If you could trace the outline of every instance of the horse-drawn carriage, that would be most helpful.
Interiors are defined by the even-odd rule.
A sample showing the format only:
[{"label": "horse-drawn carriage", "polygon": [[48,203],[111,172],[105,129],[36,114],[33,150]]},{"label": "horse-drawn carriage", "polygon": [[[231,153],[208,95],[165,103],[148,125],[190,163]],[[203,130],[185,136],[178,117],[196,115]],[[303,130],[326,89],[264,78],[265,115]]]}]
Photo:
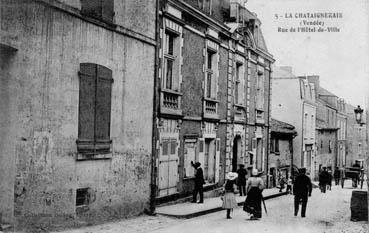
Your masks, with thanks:
[{"label": "horse-drawn carriage", "polygon": [[364,170],[362,167],[358,166],[355,166],[351,167],[341,168],[341,185],[342,189],[344,187],[344,183],[346,179],[351,179],[352,181],[352,187],[357,188],[358,186],[358,184],[360,184],[360,188],[362,189],[364,181]]}]

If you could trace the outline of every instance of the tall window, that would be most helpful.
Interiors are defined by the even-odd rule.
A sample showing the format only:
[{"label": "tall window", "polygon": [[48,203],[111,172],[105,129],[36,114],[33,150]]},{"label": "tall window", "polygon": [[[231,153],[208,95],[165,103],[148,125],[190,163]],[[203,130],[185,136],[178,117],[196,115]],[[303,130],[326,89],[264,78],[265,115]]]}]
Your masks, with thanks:
[{"label": "tall window", "polygon": [[[259,109],[264,109],[264,74],[263,70],[259,70],[257,73],[256,88],[256,95],[257,93],[256,100],[256,107]],[[263,69],[262,67],[261,69]]]},{"label": "tall window", "polygon": [[208,14],[212,14],[212,0],[198,0],[198,5],[200,9],[204,11],[204,12]]},{"label": "tall window", "polygon": [[207,98],[216,98],[216,79],[215,74],[216,64],[216,52],[211,50],[208,50],[207,53],[206,80],[206,93],[205,93]]},{"label": "tall window", "polygon": [[102,20],[106,22],[113,23],[114,13],[114,0],[81,0],[81,12],[82,14]]},{"label": "tall window", "polygon": [[235,76],[235,103],[238,104],[243,104],[243,76],[242,63],[236,63]]},{"label": "tall window", "polygon": [[165,34],[165,39],[164,44],[165,42],[164,53],[164,60],[165,80],[164,87],[167,89],[173,90],[177,90],[178,88],[177,82],[176,77],[177,79],[177,73],[175,67],[176,61],[176,57],[175,50],[176,52],[175,46],[176,44],[177,34],[167,31]]},{"label": "tall window", "polygon": [[110,137],[111,98],[112,88],[112,71],[109,69],[103,66],[91,63],[80,63],[80,70],[79,108],[78,125],[78,137],[77,144],[78,152],[88,154],[105,153],[110,152],[110,146],[111,142]]}]

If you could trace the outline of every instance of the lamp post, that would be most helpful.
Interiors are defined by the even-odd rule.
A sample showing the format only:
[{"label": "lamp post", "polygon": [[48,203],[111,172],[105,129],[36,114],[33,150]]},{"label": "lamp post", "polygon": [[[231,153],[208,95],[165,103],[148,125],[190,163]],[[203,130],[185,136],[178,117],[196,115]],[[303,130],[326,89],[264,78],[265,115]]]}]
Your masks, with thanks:
[{"label": "lamp post", "polygon": [[354,109],[355,117],[356,120],[358,124],[362,125],[363,124],[362,122],[362,118],[363,108],[362,110],[359,104],[357,107],[357,108]]}]

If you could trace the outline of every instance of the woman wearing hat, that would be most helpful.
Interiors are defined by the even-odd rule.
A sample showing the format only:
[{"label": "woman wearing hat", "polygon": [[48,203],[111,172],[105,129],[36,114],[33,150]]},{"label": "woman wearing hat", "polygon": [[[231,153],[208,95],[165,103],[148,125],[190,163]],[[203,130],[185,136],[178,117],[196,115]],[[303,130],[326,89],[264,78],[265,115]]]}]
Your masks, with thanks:
[{"label": "woman wearing hat", "polygon": [[261,209],[262,196],[262,192],[264,188],[264,184],[263,180],[259,177],[259,174],[257,169],[253,169],[252,174],[252,175],[247,181],[247,188],[246,190],[247,194],[246,201],[245,199],[243,210],[251,214],[251,218],[252,220],[261,218],[262,214]]},{"label": "woman wearing hat", "polygon": [[226,209],[227,215],[226,214],[227,219],[231,219],[230,213],[232,212],[230,211],[237,207],[237,203],[235,197],[234,190],[234,186],[238,175],[237,173],[229,172],[226,176],[226,182],[224,188],[225,193],[223,199],[223,208]]}]

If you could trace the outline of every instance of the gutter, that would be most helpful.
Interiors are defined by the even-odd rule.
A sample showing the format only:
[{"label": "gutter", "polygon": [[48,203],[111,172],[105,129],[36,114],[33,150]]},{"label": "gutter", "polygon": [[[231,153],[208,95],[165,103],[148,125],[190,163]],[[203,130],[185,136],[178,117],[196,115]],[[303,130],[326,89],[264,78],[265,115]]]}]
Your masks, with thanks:
[{"label": "gutter", "polygon": [[153,98],[152,133],[153,136],[152,139],[151,166],[150,194],[149,213],[151,215],[155,215],[156,203],[156,193],[157,189],[156,180],[157,177],[156,172],[156,166],[157,144],[157,129],[156,125],[158,113],[158,105],[159,101],[157,101],[160,81],[159,83],[158,80],[159,56],[159,44],[160,37],[159,32],[160,34],[159,23],[159,0],[156,0],[156,13],[155,36],[156,44],[155,49],[155,53],[154,76],[154,85]]}]

